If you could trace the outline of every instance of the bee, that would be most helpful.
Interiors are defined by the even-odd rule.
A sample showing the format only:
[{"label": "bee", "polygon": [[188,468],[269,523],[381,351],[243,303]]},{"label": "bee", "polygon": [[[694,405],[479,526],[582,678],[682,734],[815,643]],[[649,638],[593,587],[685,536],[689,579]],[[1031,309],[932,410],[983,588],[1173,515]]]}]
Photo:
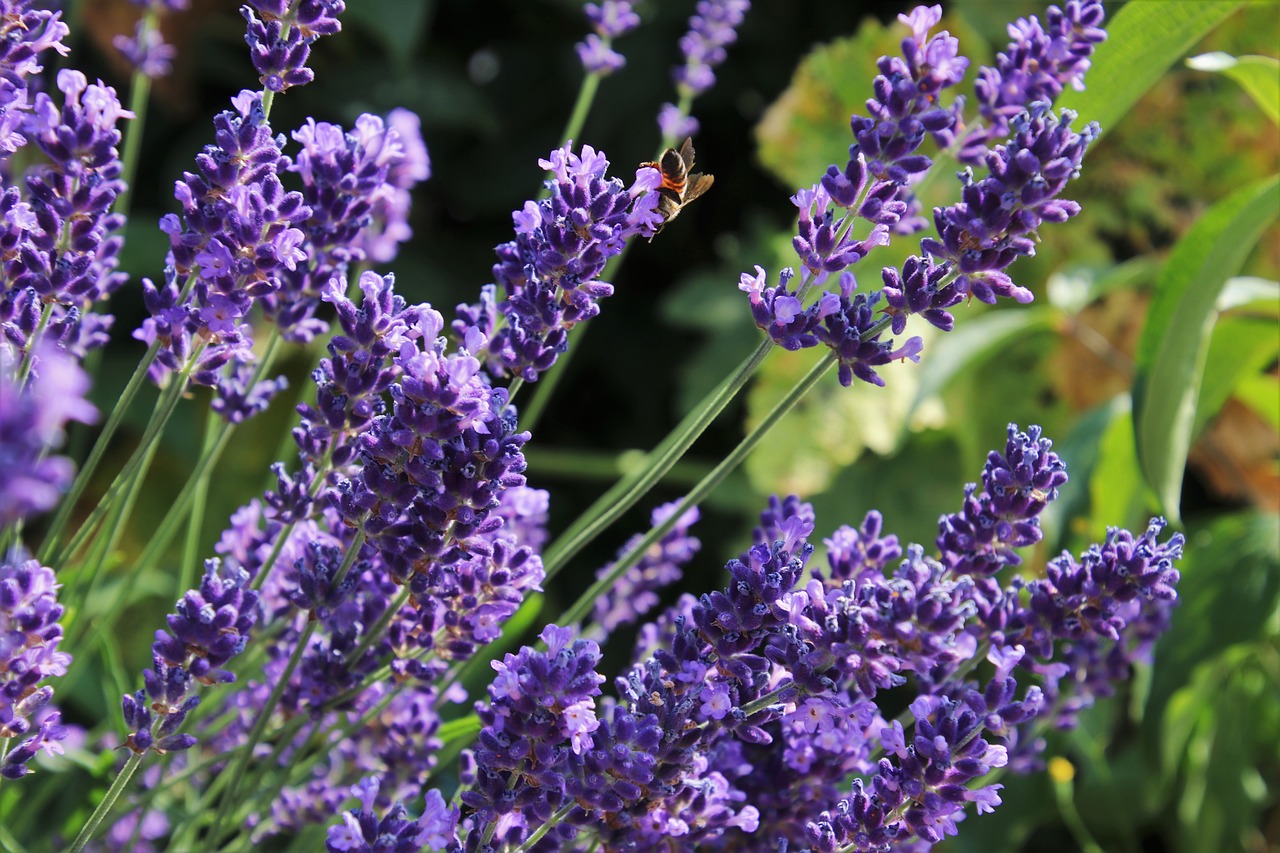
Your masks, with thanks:
[{"label": "bee", "polygon": [[706,192],[714,182],[714,176],[690,172],[694,165],[694,151],[691,138],[687,138],[679,150],[668,148],[657,162],[644,162],[639,165],[656,169],[661,173],[662,183],[657,191],[660,195],[657,210],[664,221],[655,231],[654,235],[660,232],[667,222],[675,218],[683,207]]}]

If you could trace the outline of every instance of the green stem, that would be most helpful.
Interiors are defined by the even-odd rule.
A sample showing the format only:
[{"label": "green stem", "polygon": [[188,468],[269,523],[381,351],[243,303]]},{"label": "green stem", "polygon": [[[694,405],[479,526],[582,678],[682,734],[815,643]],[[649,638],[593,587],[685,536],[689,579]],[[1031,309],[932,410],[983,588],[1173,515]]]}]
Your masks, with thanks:
[{"label": "green stem", "polygon": [[243,778],[256,746],[261,742],[274,710],[278,705],[291,678],[308,646],[310,637],[320,623],[309,620],[300,635],[285,668],[264,705],[257,713],[255,724],[249,735],[245,749],[238,756],[227,787],[219,801],[217,812],[207,839],[206,850],[213,851],[219,849],[218,841],[222,827],[234,804],[239,782]]},{"label": "green stem", "polygon": [[597,73],[588,73],[582,82],[572,111],[560,138],[562,146],[569,144],[572,140],[580,134],[600,84],[601,75]]},{"label": "green stem", "polygon": [[58,548],[63,530],[89,481],[105,453],[109,444],[126,412],[146,378],[148,369],[154,360],[160,347],[158,342],[151,345],[123,391],[116,405],[109,416],[88,458],[80,468],[69,490],[63,497],[59,509],[50,524],[38,558],[44,565],[49,565],[53,554]]},{"label": "green stem", "polygon": [[534,845],[544,837],[548,831],[562,820],[572,809],[577,803],[571,800],[559,809],[545,821],[540,824],[520,846],[515,849],[514,853],[523,853],[532,849]]},{"label": "green stem", "polygon": [[[151,79],[139,69],[135,69],[131,79],[131,85],[129,110],[134,114],[134,119],[127,127],[121,159],[121,177],[126,187],[116,199],[112,211],[128,216],[133,195],[132,191],[140,152],[151,88]],[[140,41],[158,27],[158,10],[152,5],[144,13],[138,33]]]},{"label": "green stem", "polygon": [[716,488],[723,479],[739,465],[763,438],[837,362],[835,354],[828,351],[819,361],[725,458],[685,496],[663,522],[653,528],[615,562],[608,573],[588,588],[560,618],[562,624],[572,624],[580,621],[589,613],[598,597],[613,586],[620,577],[643,557],[646,551],[672,529],[687,510],[699,503]]},{"label": "green stem", "polygon": [[[187,532],[176,593],[180,595],[185,591],[192,588],[196,565],[199,559],[202,524],[206,510],[210,478],[208,474],[210,466],[204,466],[200,476],[189,478],[194,480],[194,487],[191,491],[191,509],[188,519]],[[231,433],[231,424],[225,429],[219,429],[215,422],[216,416],[211,412],[207,412],[201,454],[202,459],[209,457],[223,435]]]},{"label": "green stem", "polygon": [[140,766],[144,753],[136,753],[131,755],[107,792],[68,849],[68,853],[80,853],[121,795]]},{"label": "green stem", "polygon": [[[183,370],[171,377],[170,383],[157,402],[157,406],[137,447],[104,495],[68,545],[62,550],[52,564],[56,568],[66,563],[72,554],[88,540],[93,530],[111,507],[117,497],[138,478],[152,452],[153,447],[162,433],[182,396],[189,378],[205,348],[205,344],[201,342],[193,350]],[[45,565],[51,565],[46,556]],[[76,585],[81,585],[77,576]]]},{"label": "green stem", "polygon": [[647,457],[645,465],[618,482],[581,515],[545,552],[544,559],[547,581],[562,570],[570,559],[637,502],[678,462],[685,452],[744,386],[774,345],[771,341],[766,339],[693,411]]}]

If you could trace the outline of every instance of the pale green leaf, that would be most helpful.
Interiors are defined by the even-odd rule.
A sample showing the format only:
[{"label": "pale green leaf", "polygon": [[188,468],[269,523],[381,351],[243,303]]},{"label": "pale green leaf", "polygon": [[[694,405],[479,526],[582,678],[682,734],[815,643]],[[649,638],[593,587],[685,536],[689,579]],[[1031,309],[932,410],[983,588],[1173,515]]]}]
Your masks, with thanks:
[{"label": "pale green leaf", "polygon": [[1280,124],[1280,60],[1273,57],[1251,55],[1237,58],[1223,52],[1216,52],[1187,59],[1187,65],[1196,70],[1221,73],[1238,83],[1250,96],[1273,122]]}]

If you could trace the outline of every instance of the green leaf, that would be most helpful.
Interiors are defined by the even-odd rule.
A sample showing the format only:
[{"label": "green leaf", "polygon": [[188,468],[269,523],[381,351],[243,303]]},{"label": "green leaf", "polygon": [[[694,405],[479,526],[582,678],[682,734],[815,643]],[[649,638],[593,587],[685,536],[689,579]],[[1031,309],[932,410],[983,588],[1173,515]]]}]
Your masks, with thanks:
[{"label": "green leaf", "polygon": [[1116,416],[1109,425],[1099,445],[1097,461],[1089,481],[1090,507],[1088,529],[1094,541],[1102,541],[1109,526],[1137,527],[1146,521],[1146,495],[1137,464],[1133,435],[1131,412],[1124,409],[1122,400],[1116,400],[1111,410]]},{"label": "green leaf", "polygon": [[1139,344],[1134,388],[1136,445],[1143,472],[1158,497],[1167,516],[1176,522],[1183,474],[1195,422],[1196,406],[1208,350],[1209,336],[1216,318],[1215,303],[1227,279],[1240,269],[1257,240],[1276,217],[1278,179],[1274,175],[1243,188],[1211,207],[1176,245],[1165,266]]},{"label": "green leaf", "polygon": [[1259,56],[1244,56],[1237,58],[1222,52],[1215,52],[1194,57],[1187,60],[1187,65],[1196,70],[1221,73],[1237,82],[1253,99],[1274,123],[1280,124],[1280,60],[1273,57]]},{"label": "green leaf", "polygon": [[[1217,302],[1217,310],[1223,313],[1213,329],[1192,434],[1197,437],[1242,384],[1259,376],[1267,377],[1270,366],[1280,354],[1280,337],[1276,332],[1280,317],[1280,284],[1256,279],[1232,279]],[[1272,397],[1269,404],[1261,412],[1267,417],[1275,419],[1276,398]]]},{"label": "green leaf", "polygon": [[1083,91],[1069,90],[1058,99],[1057,106],[1071,109],[1079,114],[1081,121],[1098,121],[1104,133],[1130,111],[1133,106],[1175,62],[1224,19],[1242,5],[1242,0],[1163,0],[1159,2],[1129,2],[1107,24],[1108,40],[1099,45],[1086,79],[1088,89]]},{"label": "green leaf", "polygon": [[925,400],[937,395],[954,379],[965,371],[974,369],[1007,347],[1013,341],[1033,333],[1051,329],[1054,317],[1058,314],[1053,309],[1037,307],[1023,310],[1006,310],[989,312],[973,318],[966,318],[949,333],[940,337],[925,349],[926,354],[920,369],[920,384],[909,414],[914,414]]}]

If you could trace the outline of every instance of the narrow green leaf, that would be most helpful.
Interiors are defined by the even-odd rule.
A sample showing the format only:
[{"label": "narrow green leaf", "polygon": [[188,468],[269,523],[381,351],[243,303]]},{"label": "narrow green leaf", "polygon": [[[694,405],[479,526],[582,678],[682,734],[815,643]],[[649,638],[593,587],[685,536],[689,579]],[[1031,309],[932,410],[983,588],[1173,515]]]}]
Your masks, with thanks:
[{"label": "narrow green leaf", "polygon": [[1093,540],[1102,541],[1108,528],[1116,525],[1132,529],[1141,529],[1148,516],[1147,505],[1148,497],[1138,469],[1133,434],[1132,413],[1123,409],[1121,400],[1117,400],[1112,408],[1116,416],[1102,436],[1099,446],[1097,461],[1089,479],[1090,511],[1087,520],[1088,530]]},{"label": "narrow green leaf", "polygon": [[1178,243],[1165,266],[1139,344],[1134,388],[1136,444],[1144,475],[1156,493],[1167,516],[1176,522],[1186,456],[1192,439],[1196,406],[1207,355],[1209,336],[1216,318],[1215,303],[1227,279],[1238,271],[1264,230],[1277,218],[1277,176],[1272,176],[1243,188],[1211,207]]},{"label": "narrow green leaf", "polygon": [[[1192,429],[1192,435],[1199,435],[1245,380],[1264,374],[1280,353],[1280,337],[1276,333],[1276,324],[1280,317],[1275,310],[1267,311],[1245,311],[1237,315],[1224,315],[1215,326],[1208,350],[1208,358],[1204,364],[1204,381],[1196,408],[1196,422]],[[1275,400],[1271,400],[1271,409],[1276,409]]]},{"label": "narrow green leaf", "polygon": [[1010,342],[1035,332],[1050,329],[1057,312],[1053,309],[1038,307],[1024,310],[993,311],[973,318],[967,318],[951,332],[941,336],[926,349],[926,355],[920,370],[920,384],[909,414],[913,414],[925,400],[940,393],[952,380],[966,370],[974,368],[1008,346]]},{"label": "narrow green leaf", "polygon": [[1196,70],[1221,73],[1237,82],[1253,99],[1274,123],[1280,124],[1280,59],[1272,57],[1251,55],[1237,58],[1223,52],[1216,52],[1187,59],[1187,65]]},{"label": "narrow green leaf", "polygon": [[1087,89],[1083,91],[1069,90],[1058,99],[1057,106],[1072,109],[1079,114],[1081,122],[1098,121],[1104,133],[1125,115],[1168,69],[1205,35],[1243,4],[1241,0],[1162,0],[1158,2],[1129,2],[1107,24],[1108,40],[1099,45],[1086,79]]}]

